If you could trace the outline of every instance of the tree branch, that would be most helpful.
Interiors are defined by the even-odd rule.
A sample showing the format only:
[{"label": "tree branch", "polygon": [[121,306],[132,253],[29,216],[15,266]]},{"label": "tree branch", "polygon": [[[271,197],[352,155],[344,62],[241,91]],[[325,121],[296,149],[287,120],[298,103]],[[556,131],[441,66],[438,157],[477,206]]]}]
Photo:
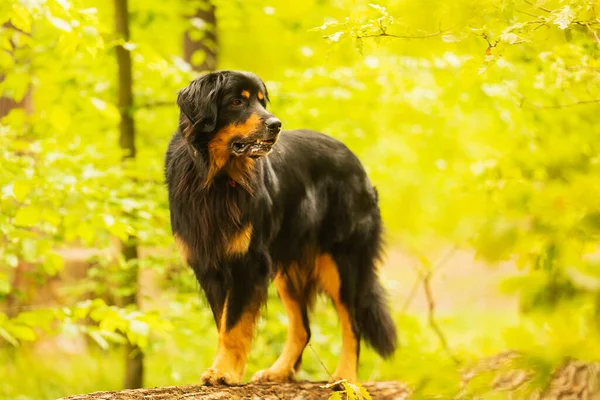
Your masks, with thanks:
[{"label": "tree branch", "polygon": [[156,101],[158,102],[153,102],[141,104],[134,107],[137,109],[150,109],[159,107],[170,106],[176,106],[176,105],[175,101]]},{"label": "tree branch", "polygon": [[416,295],[417,290],[421,284],[421,280],[422,280],[420,276],[417,276],[409,292],[401,309],[400,314],[404,314],[414,299]]},{"label": "tree branch", "polygon": [[427,34],[419,35],[402,35],[390,34],[386,32],[383,28],[380,33],[375,34],[363,35],[355,35],[356,39],[372,38],[379,37],[388,37],[400,39],[425,39],[433,37],[439,36],[444,33],[448,32],[456,27],[458,24],[446,29],[441,29],[437,32]]},{"label": "tree branch", "polygon": [[543,105],[535,103],[531,103],[535,106],[533,107],[528,107],[531,109],[557,109],[573,107],[583,105],[596,104],[600,104],[600,99],[590,99],[592,100],[587,100],[579,101],[571,103],[554,105]]},{"label": "tree branch", "polygon": [[597,32],[591,26],[591,24],[585,24],[585,25],[595,39],[598,44],[599,46],[600,44],[600,37],[599,37]]},{"label": "tree branch", "polygon": [[326,366],[312,346],[312,344],[310,343],[306,344],[308,345],[314,354],[329,377],[331,379],[333,378]]},{"label": "tree branch", "polygon": [[535,4],[528,0],[524,0],[525,2],[526,3],[538,9],[547,13],[552,13],[552,10],[546,8]]},{"label": "tree branch", "polygon": [[424,39],[433,37],[441,35],[444,32],[438,32],[429,34],[413,36],[409,35],[401,35],[389,34],[385,32],[379,33],[378,34],[364,35],[363,36],[357,35],[356,38],[359,39],[379,37],[389,37],[403,39]]},{"label": "tree branch", "polygon": [[[414,299],[416,295],[417,290],[421,284],[423,278],[423,274],[421,270],[417,271],[418,275],[415,280],[409,292],[401,309],[401,313],[404,314]],[[433,276],[435,274],[445,266],[447,262],[457,249],[456,245],[451,248],[434,262],[431,268]]]},{"label": "tree branch", "polygon": [[432,272],[428,270],[423,277],[422,282],[428,305],[428,321],[430,326],[437,336],[442,346],[451,359],[457,364],[460,364],[460,360],[455,356],[449,347],[447,340],[444,334],[438,324],[435,318],[435,301],[432,292],[430,282],[432,276]]},{"label": "tree branch", "polygon": [[449,356],[456,364],[460,364],[460,360],[454,355],[449,346],[446,338],[443,332],[437,323],[435,316],[435,309],[436,305],[431,288],[431,278],[445,266],[448,261],[458,248],[458,246],[456,245],[452,247],[444,254],[428,269],[424,273],[422,269],[419,273],[422,285],[424,290],[428,308],[428,323],[438,338],[443,348]]},{"label": "tree branch", "polygon": [[523,11],[519,10],[516,10],[516,12],[532,17],[537,18],[539,18],[537,19],[542,18],[538,15],[537,15]]}]

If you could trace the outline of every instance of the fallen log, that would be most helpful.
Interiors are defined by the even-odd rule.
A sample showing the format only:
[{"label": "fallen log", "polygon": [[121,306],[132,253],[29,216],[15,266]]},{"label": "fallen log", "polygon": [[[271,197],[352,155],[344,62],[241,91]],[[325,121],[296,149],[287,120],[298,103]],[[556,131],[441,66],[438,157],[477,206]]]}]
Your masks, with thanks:
[{"label": "fallen log", "polygon": [[[159,388],[126,390],[114,392],[100,392],[66,397],[58,400],[172,400],[196,400],[237,399],[270,400],[290,399],[305,400],[315,400],[328,399],[333,392],[331,388],[325,388],[326,382],[299,382],[295,383],[279,383],[251,384],[239,386],[223,387],[216,387],[195,385],[163,387]],[[405,400],[409,398],[410,390],[400,382],[390,382],[365,382],[361,384],[374,399]]]}]

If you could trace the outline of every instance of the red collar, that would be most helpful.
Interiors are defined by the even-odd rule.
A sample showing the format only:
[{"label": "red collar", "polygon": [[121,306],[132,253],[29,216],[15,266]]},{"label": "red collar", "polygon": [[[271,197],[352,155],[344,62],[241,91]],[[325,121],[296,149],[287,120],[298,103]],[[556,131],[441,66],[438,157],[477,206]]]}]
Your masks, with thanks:
[{"label": "red collar", "polygon": [[231,187],[235,187],[237,183],[234,179],[230,177],[229,180],[229,184],[230,182]]}]

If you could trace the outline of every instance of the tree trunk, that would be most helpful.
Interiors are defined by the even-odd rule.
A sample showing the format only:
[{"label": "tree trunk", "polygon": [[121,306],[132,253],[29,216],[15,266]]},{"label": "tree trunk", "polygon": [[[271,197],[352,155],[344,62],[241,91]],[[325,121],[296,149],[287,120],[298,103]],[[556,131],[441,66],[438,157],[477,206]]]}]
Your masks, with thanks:
[{"label": "tree trunk", "polygon": [[[124,153],[124,162],[134,159],[136,155],[135,138],[135,129],[133,115],[133,99],[132,66],[130,52],[120,45],[116,47],[118,67],[118,77],[119,93],[118,106],[120,113],[120,146]],[[122,243],[122,253],[128,265],[127,274],[125,285],[132,288],[132,293],[122,298],[123,306],[139,303],[137,293],[138,287],[137,283],[139,271],[139,267],[137,261],[138,255],[137,240],[135,236],[130,236],[127,241]],[[137,345],[128,342],[126,346],[126,372],[124,384],[124,388],[139,388],[143,386],[143,368],[144,354]],[[125,42],[129,41],[129,17],[127,0],[115,0],[115,13],[116,31]]]},{"label": "tree trunk", "polygon": [[[29,296],[24,295],[27,289],[35,284],[32,279],[28,279],[27,275],[31,272],[32,265],[20,259],[14,271],[11,286],[11,290],[6,299],[5,304],[6,305],[5,312],[9,318],[15,317],[20,311],[22,307],[27,300]],[[12,98],[3,96],[0,92],[0,120],[7,115],[14,109],[23,109],[27,115],[33,114],[33,101],[31,84],[28,84],[27,90],[23,98],[19,102]],[[17,29],[9,22],[4,22],[3,27],[9,29]],[[5,79],[5,75],[0,74],[0,83]],[[17,46],[11,41],[10,43],[13,49]]]},{"label": "tree trunk", "polygon": [[[0,97],[0,119],[8,115],[10,111],[17,108],[21,108],[25,110],[26,114],[30,115],[33,111],[32,92],[30,85],[25,95],[22,99],[18,102],[11,98],[7,97]],[[0,75],[0,82],[5,78]]]},{"label": "tree trunk", "polygon": [[[8,115],[11,110],[18,108],[24,109],[27,115],[32,114],[33,110],[32,91],[31,86],[32,85],[28,84],[28,88],[26,93],[24,97],[19,101],[15,101],[14,99],[8,97],[4,97],[0,92],[0,119]],[[14,27],[11,22],[5,22],[3,25],[4,28],[16,30],[18,29]],[[5,75],[0,75],[0,82],[5,79]],[[14,49],[15,45],[11,40],[10,44]],[[29,34],[19,30],[22,34]],[[12,50],[10,53],[12,54]]]},{"label": "tree trunk", "polygon": [[[183,57],[186,62],[191,65],[193,70],[197,72],[216,70],[218,57],[218,44],[217,25],[215,13],[215,6],[208,0],[202,0],[202,2],[191,17],[185,16],[190,19],[192,26],[183,34]],[[187,268],[186,265],[180,263],[167,267],[165,274],[165,280],[171,280],[181,268]],[[193,55],[198,52],[203,55],[202,62],[195,64]]]},{"label": "tree trunk", "polygon": [[[204,0],[190,20],[192,23],[192,27],[184,33],[184,60],[190,64],[195,71],[214,71],[217,66],[218,47],[215,12],[215,6],[208,0]],[[195,54],[199,54],[204,56],[199,58],[202,62],[197,62]]]}]

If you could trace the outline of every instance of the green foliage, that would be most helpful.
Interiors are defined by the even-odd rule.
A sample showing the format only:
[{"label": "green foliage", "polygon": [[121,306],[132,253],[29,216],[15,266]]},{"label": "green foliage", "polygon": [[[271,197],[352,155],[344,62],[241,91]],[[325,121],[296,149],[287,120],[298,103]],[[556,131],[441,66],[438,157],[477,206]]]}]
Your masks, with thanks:
[{"label": "green foliage", "polygon": [[[595,90],[600,82],[600,10],[593,0],[387,1],[376,4],[356,0],[287,2],[281,1],[218,1],[216,5],[220,67],[252,70],[267,80],[274,113],[289,127],[309,127],[338,137],[360,156],[378,189],[390,242],[425,261],[447,246],[468,250],[489,263],[508,261],[521,267],[521,273],[501,283],[502,289],[521,298],[521,316],[461,310],[438,318],[453,351],[466,363],[508,348],[525,353],[517,367],[541,372],[532,385],[543,386],[549,373],[566,357],[599,359],[600,274],[597,242],[600,232],[599,99]],[[128,338],[148,354],[148,385],[193,384],[214,353],[215,334],[211,314],[200,300],[192,274],[180,265],[172,243],[162,172],[163,153],[177,120],[175,93],[195,75],[182,58],[182,34],[192,25],[194,38],[202,37],[203,21],[182,19],[203,2],[131,1],[131,42],[123,44],[133,58],[135,103],[132,113],[136,122],[138,158],[123,166],[118,145],[117,83],[114,47],[123,41],[114,35],[112,7],[96,0],[5,1],[0,4],[0,95],[28,105],[14,109],[0,121],[0,339],[3,345],[0,375],[10,377],[0,384],[0,397],[55,398],[69,393],[119,388],[121,371],[114,352]],[[461,386],[461,370],[442,349],[421,314],[397,317],[403,348],[394,360],[382,362],[370,351],[361,352],[361,379],[402,379],[412,388],[416,399],[490,392],[491,371]],[[285,340],[285,315],[276,300],[269,304],[268,319],[261,319],[248,373],[275,359]],[[71,375],[36,357],[37,346],[52,336],[90,339],[92,367],[83,368],[66,353],[47,356],[69,365]],[[64,283],[59,302],[43,302],[35,297],[59,277],[68,276],[63,250],[75,247],[99,249],[86,278]],[[327,366],[333,366],[340,349],[334,312],[329,308],[314,315],[312,344]],[[143,309],[119,307],[114,300],[135,290],[126,279],[134,264],[161,285],[142,284]],[[124,240],[135,235],[143,252],[141,258],[128,263],[115,254],[114,239]],[[301,378],[327,379],[320,362],[306,351]],[[344,383],[344,396],[366,397],[359,387]],[[20,272],[26,271],[27,286],[16,284]]]},{"label": "green foliage", "polygon": [[329,396],[329,400],[340,400],[344,399],[353,400],[371,400],[372,398],[367,390],[359,383],[351,383],[346,380],[343,380],[322,386],[325,388],[331,388],[341,386],[341,390],[336,390]]}]

